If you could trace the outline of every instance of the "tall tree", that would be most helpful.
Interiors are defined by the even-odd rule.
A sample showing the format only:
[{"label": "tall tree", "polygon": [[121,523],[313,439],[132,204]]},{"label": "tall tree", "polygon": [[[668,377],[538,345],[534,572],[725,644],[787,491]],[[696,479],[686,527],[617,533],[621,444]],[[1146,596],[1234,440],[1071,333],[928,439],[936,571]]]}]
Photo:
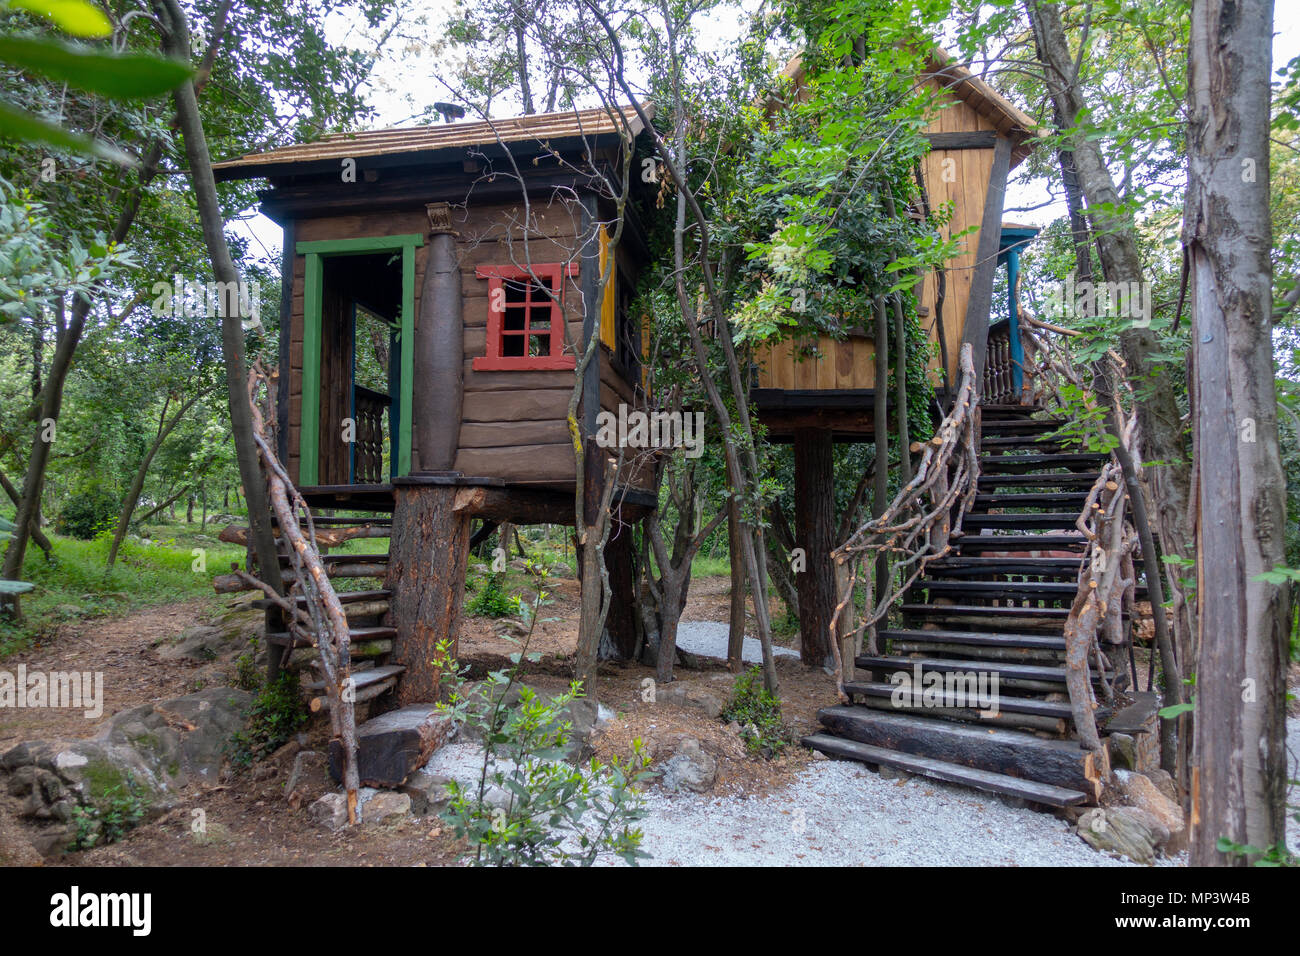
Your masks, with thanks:
[{"label": "tall tree", "polygon": [[[1268,849],[1285,845],[1285,677],[1287,661],[1286,591],[1273,573],[1283,563],[1286,509],[1285,482],[1279,454],[1272,332],[1271,219],[1269,185],[1272,0],[1194,0],[1188,65],[1189,143],[1184,235],[1192,305],[1197,469],[1199,644],[1192,778],[1190,862],[1194,865],[1244,864]],[[1221,853],[1221,839],[1248,851]]]}]

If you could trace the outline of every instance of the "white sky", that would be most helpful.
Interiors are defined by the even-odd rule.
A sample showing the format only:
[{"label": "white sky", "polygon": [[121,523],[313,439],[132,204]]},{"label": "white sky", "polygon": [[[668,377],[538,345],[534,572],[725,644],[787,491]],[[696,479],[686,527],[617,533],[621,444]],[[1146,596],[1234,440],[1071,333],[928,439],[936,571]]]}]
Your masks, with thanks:
[{"label": "white sky", "polygon": [[[440,66],[445,65],[436,49],[452,0],[426,0],[422,13],[425,19],[422,35],[429,39],[407,45],[379,63],[368,89],[370,103],[376,108],[375,127],[405,124],[429,102],[452,99],[447,87],[437,80]],[[1275,7],[1274,65],[1276,69],[1300,54],[1300,3],[1284,1]],[[231,224],[232,231],[251,237],[253,254],[261,253],[273,261],[278,259],[281,242],[281,228],[259,213],[249,210],[245,218]],[[1007,208],[1035,206],[1049,197],[1042,183],[1023,182],[1014,176],[1006,197]],[[702,35],[721,41],[739,36],[739,14],[732,10],[719,12],[703,24]],[[1044,226],[1066,213],[1063,200],[1040,208],[1007,214],[1009,219]],[[340,19],[329,25],[329,41],[336,43],[359,43],[356,24]]]}]

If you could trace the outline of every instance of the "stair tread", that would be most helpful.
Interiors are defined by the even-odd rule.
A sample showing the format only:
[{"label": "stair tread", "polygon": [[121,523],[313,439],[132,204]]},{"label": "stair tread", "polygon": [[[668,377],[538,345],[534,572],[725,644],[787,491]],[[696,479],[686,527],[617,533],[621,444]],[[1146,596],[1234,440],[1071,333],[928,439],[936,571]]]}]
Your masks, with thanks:
[{"label": "stair tread", "polygon": [[[364,688],[400,675],[406,668],[402,665],[394,665],[390,664],[375,667],[362,671],[354,671],[352,677],[354,690],[360,690]],[[304,686],[309,690],[317,691],[325,689],[326,685],[323,681],[314,681]]]},{"label": "stair tread", "polygon": [[994,472],[1010,468],[1019,468],[1029,471],[1045,470],[1056,468],[1069,468],[1073,466],[1099,466],[1109,461],[1109,455],[1098,453],[1075,453],[981,456],[980,461],[981,472],[988,471]]},{"label": "stair tread", "polygon": [[1087,543],[1082,533],[1076,531],[1052,534],[992,535],[966,534],[953,540],[953,545],[958,551],[971,550],[1006,550],[1010,551],[1033,550],[1054,550],[1074,547],[1081,548]]},{"label": "stair tread", "polygon": [[919,643],[964,644],[976,646],[1027,648],[1065,651],[1064,637],[1034,634],[1019,634],[999,632],[988,633],[942,629],[927,630],[919,629],[883,629],[878,633],[881,638]]},{"label": "stair tread", "polygon": [[[335,592],[341,604],[359,603],[367,601],[382,600],[392,596],[391,590],[380,589],[374,590],[347,592]],[[307,599],[305,595],[300,595],[295,598],[295,602],[301,606],[305,606]]]},{"label": "stair tread", "polygon": [[885,749],[826,734],[814,734],[802,739],[804,745],[828,754],[845,757],[869,763],[887,765],[923,776],[968,786],[975,789],[1019,797],[1048,805],[1061,807],[1081,804],[1087,799],[1084,793],[1057,786],[963,766],[934,759]]},{"label": "stair tread", "polygon": [[1066,619],[1069,613],[1069,608],[1033,608],[1000,606],[905,604],[901,605],[903,613],[929,613],[962,615],[969,614],[1011,617],[1044,617]]},{"label": "stair tread", "polygon": [[1021,492],[1001,494],[997,493],[977,493],[974,500],[974,506],[1014,508],[1025,507],[1033,507],[1039,504],[1061,504],[1077,502],[1081,509],[1089,493],[1081,490],[1069,492]]},{"label": "stair tread", "polygon": [[[390,559],[387,553],[377,554],[326,554],[319,556],[324,564],[344,563],[375,563],[386,562]],[[281,563],[290,563],[289,555],[280,555]]]},{"label": "stair tread", "polygon": [[1067,485],[1090,488],[1100,476],[1100,472],[1090,472],[1003,474],[981,474],[978,479],[978,488],[1001,487],[1056,487]]},{"label": "stair tread", "polygon": [[[349,641],[356,642],[395,638],[396,630],[390,627],[377,626],[349,628]],[[304,647],[314,645],[301,639],[295,639],[288,631],[276,631],[266,633],[266,638],[269,642],[283,645],[293,641],[295,646]]]},{"label": "stair tread", "polygon": [[1066,679],[1066,667],[1015,663],[992,660],[961,660],[941,658],[924,658],[862,655],[856,658],[855,664],[865,669],[880,670],[893,669],[910,673],[919,665],[922,671],[952,672],[957,671],[994,672],[1007,677],[1064,683]]},{"label": "stair tread", "polygon": [[968,512],[963,519],[963,528],[986,528],[1026,529],[1038,527],[1054,530],[1073,527],[1079,516],[1079,512],[1043,512],[1006,514],[982,512]]},{"label": "stair tread", "polygon": [[[1014,697],[998,694],[998,707],[1000,711],[1035,715],[1061,719],[1072,719],[1072,709],[1068,702],[1047,701],[1028,698]],[[845,690],[851,694],[881,698],[892,697],[899,685],[879,682],[851,681],[844,684]],[[906,711],[899,709],[900,714]]]}]

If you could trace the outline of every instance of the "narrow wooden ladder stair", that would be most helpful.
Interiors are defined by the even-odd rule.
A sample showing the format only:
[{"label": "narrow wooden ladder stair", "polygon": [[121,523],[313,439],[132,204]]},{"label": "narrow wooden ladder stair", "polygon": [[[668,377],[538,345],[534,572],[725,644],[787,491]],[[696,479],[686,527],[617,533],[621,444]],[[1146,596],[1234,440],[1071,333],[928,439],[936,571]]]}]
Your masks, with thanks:
[{"label": "narrow wooden ladder stair", "polygon": [[[1053,807],[1097,802],[1105,768],[1072,737],[1072,714],[1066,686],[1064,626],[1075,594],[1086,542],[1074,523],[1109,456],[1080,450],[1071,439],[1053,436],[1065,423],[1033,406],[982,405],[978,490],[950,555],[932,562],[902,598],[902,626],[878,631],[881,653],[857,657],[858,678],[844,685],[852,703],[821,709],[822,731],[804,738],[805,745],[832,756],[903,771]],[[987,688],[997,676],[997,713],[971,706],[943,706],[952,700],[925,700],[926,684],[984,680]],[[900,689],[900,674],[921,682],[915,691]]]}]

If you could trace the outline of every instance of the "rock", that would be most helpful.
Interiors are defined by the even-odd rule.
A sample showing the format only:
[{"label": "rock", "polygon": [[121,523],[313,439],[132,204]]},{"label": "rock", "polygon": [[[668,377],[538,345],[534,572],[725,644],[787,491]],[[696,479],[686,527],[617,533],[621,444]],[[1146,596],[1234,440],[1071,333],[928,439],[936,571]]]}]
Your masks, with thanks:
[{"label": "rock", "polygon": [[1142,774],[1121,770],[1115,773],[1116,791],[1127,807],[1139,810],[1154,821],[1154,828],[1165,835],[1158,839],[1156,845],[1170,855],[1186,849],[1187,837],[1184,813],[1181,806],[1164,794],[1150,778]]},{"label": "rock", "polygon": [[1158,768],[1142,771],[1155,785],[1161,793],[1174,803],[1179,804],[1177,787],[1171,775],[1165,770]]},{"label": "rock", "polygon": [[291,806],[296,809],[331,788],[331,782],[326,754],[315,751],[300,751],[295,755],[293,764],[285,785],[285,795]]},{"label": "rock", "polygon": [[401,792],[410,798],[412,812],[417,816],[437,815],[447,806],[451,799],[451,793],[448,786],[452,781],[451,777],[422,770],[410,776],[401,788]]},{"label": "rock", "polygon": [[1138,758],[1135,739],[1131,735],[1120,733],[1113,733],[1108,736],[1107,741],[1112,769],[1136,770]]},{"label": "rock", "polygon": [[708,792],[714,785],[717,777],[717,761],[712,755],[703,750],[699,740],[692,738],[684,738],[679,744],[672,757],[660,765],[661,781],[664,787],[671,790],[685,789],[698,793]]},{"label": "rock", "polygon": [[229,828],[221,823],[213,821],[207,823],[201,831],[190,831],[195,843],[201,846],[219,846],[230,845],[233,841],[233,835]]},{"label": "rock", "polygon": [[700,711],[713,720],[719,717],[725,707],[725,700],[707,689],[686,681],[671,682],[665,687],[661,685],[656,694],[656,702],[673,704],[677,706]]},{"label": "rock", "polygon": [[1156,838],[1142,812],[1128,807],[1096,808],[1087,811],[1079,820],[1075,830],[1083,840],[1099,851],[1117,854],[1149,866],[1154,862]]},{"label": "rock", "polygon": [[330,793],[323,796],[310,805],[308,812],[312,821],[334,831],[347,824],[347,805],[345,795],[340,793]]},{"label": "rock", "polygon": [[907,773],[889,765],[881,764],[877,767],[880,778],[892,781],[907,780],[909,776]]},{"label": "rock", "polygon": [[147,704],[115,715],[101,737],[107,741],[132,747],[157,775],[179,785],[201,782],[217,783],[231,735],[243,727],[246,713],[253,700],[252,694],[229,687],[213,687],[182,697],[155,704]]},{"label": "rock", "polygon": [[[566,758],[572,762],[580,762],[589,758],[594,752],[590,739],[598,723],[600,707],[596,700],[586,697],[580,697],[571,701],[561,713],[560,719],[571,724],[570,741],[565,748]],[[482,743],[482,728],[467,723],[459,728],[459,738],[469,742]],[[517,684],[511,687],[503,702],[505,708],[517,707],[526,686]],[[540,697],[550,697],[554,695],[528,688]],[[487,707],[489,702],[479,699],[473,706]]]},{"label": "rock", "polygon": [[404,793],[385,791],[374,791],[368,800],[361,801],[360,806],[361,821],[368,825],[375,825],[387,822],[391,823],[410,814],[412,807],[411,797]]},{"label": "rock", "polygon": [[[366,721],[357,730],[357,762],[360,781],[364,786],[396,788],[401,786],[412,772],[426,763],[431,755],[454,735],[455,727],[451,719],[441,713],[432,704],[421,704],[395,710]],[[335,781],[342,782],[343,750],[341,743],[331,740],[329,747],[329,770]]]}]

